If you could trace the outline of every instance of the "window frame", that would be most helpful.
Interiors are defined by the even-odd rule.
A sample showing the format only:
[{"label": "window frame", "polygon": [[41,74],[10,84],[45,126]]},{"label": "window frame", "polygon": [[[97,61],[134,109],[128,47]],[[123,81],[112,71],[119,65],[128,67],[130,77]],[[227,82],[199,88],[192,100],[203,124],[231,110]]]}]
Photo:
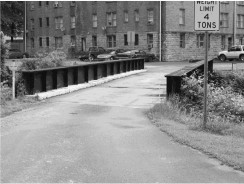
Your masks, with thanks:
[{"label": "window frame", "polygon": [[[63,18],[62,16],[57,16],[59,17],[55,17],[55,29],[60,29],[64,27]],[[62,26],[61,27],[61,25],[62,25]]]},{"label": "window frame", "polygon": [[220,27],[223,28],[228,28],[229,26],[229,13],[223,12],[221,12],[220,15]]},{"label": "window frame", "polygon": [[124,22],[127,23],[129,22],[129,15],[127,10],[125,11],[124,12]]},{"label": "window frame", "polygon": [[42,18],[39,18],[39,27],[42,27]]},{"label": "window frame", "polygon": [[149,25],[153,25],[154,23],[154,10],[152,9],[148,9],[147,12],[147,22],[148,20],[147,24]]},{"label": "window frame", "polygon": [[124,46],[128,46],[128,35],[126,34],[124,34]]},{"label": "window frame", "polygon": [[75,29],[76,27],[76,18],[77,17],[73,16],[71,18],[71,29]]},{"label": "window frame", "polygon": [[116,47],[116,35],[107,35],[107,48],[112,48]]},{"label": "window frame", "polygon": [[134,11],[135,15],[135,22],[139,22],[140,21],[139,10],[138,9]]},{"label": "window frame", "polygon": [[239,29],[243,29],[244,27],[244,14],[237,14],[237,28]]},{"label": "window frame", "polygon": [[62,48],[63,46],[63,37],[55,37],[55,49]]},{"label": "window frame", "polygon": [[116,12],[108,12],[106,13],[107,17],[107,26],[110,27],[116,27],[117,25],[117,16]]},{"label": "window frame", "polygon": [[97,14],[93,14],[92,17],[92,23],[93,21],[92,26],[93,28],[97,28],[97,23],[98,19],[97,18]]},{"label": "window frame", "polygon": [[97,47],[97,35],[92,35],[92,47]]},{"label": "window frame", "polygon": [[50,21],[49,17],[46,17],[46,26],[49,27],[50,25]]},{"label": "window frame", "polygon": [[137,46],[139,45],[139,34],[135,34],[135,40],[134,45]]},{"label": "window frame", "polygon": [[42,37],[39,37],[39,47],[43,47],[43,44]]},{"label": "window frame", "polygon": [[185,38],[186,34],[184,33],[180,33],[180,48],[185,48],[186,44],[185,41],[186,39]]},{"label": "window frame", "polygon": [[180,8],[179,11],[180,12],[179,15],[179,25],[184,26],[185,24],[185,9],[184,8]]},{"label": "window frame", "polygon": [[49,37],[46,37],[46,47],[49,47],[50,45],[50,41]]}]

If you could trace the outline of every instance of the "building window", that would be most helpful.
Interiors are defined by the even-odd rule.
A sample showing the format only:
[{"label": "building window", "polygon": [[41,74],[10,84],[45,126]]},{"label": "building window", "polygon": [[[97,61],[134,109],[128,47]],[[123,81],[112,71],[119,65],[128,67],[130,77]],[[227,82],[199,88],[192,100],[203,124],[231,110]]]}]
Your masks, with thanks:
[{"label": "building window", "polygon": [[114,35],[108,35],[107,38],[107,47],[109,48],[116,47],[116,36]]},{"label": "building window", "polygon": [[62,37],[55,37],[55,49],[63,47],[63,41]]},{"label": "building window", "polygon": [[185,48],[185,33],[180,33],[180,48]]},{"label": "building window", "polygon": [[76,26],[76,18],[75,17],[71,17],[71,29],[74,29]]},{"label": "building window", "polygon": [[70,6],[75,6],[76,4],[76,2],[75,1],[71,1],[70,4]]},{"label": "building window", "polygon": [[34,30],[34,19],[31,19],[31,25],[30,23],[31,27],[31,30]]},{"label": "building window", "polygon": [[139,10],[135,10],[135,22],[139,22]]},{"label": "building window", "polygon": [[97,28],[97,14],[93,14],[92,20],[93,22],[93,28]]},{"label": "building window", "polygon": [[221,48],[224,50],[225,49],[226,39],[225,35],[222,35],[221,38]]},{"label": "building window", "polygon": [[54,5],[53,3],[54,8],[61,7],[62,7],[62,2],[56,1],[54,1]]},{"label": "building window", "polygon": [[239,44],[242,45],[244,44],[244,40],[243,42],[244,39],[242,38],[239,39]]},{"label": "building window", "polygon": [[42,27],[42,18],[39,18],[39,26]]},{"label": "building window", "polygon": [[128,22],[129,21],[128,12],[129,11],[124,11],[124,22]]},{"label": "building window", "polygon": [[49,47],[49,37],[46,37],[46,46]]},{"label": "building window", "polygon": [[71,46],[75,46],[76,44],[76,36],[72,35],[71,38]]},{"label": "building window", "polygon": [[154,14],[153,10],[148,10],[147,13],[148,17],[147,15],[148,19],[148,24],[153,24],[154,20]]},{"label": "building window", "polygon": [[204,35],[202,34],[198,35],[197,36],[197,47],[199,48],[200,47],[204,47]]},{"label": "building window", "polygon": [[107,13],[107,26],[116,26],[117,24],[117,20],[116,13],[114,12],[109,12],[111,13]]},{"label": "building window", "polygon": [[228,13],[221,13],[220,16],[220,27],[228,27]]},{"label": "building window", "polygon": [[133,44],[138,45],[139,45],[139,35],[137,34],[135,34],[135,43]]},{"label": "building window", "polygon": [[238,14],[237,17],[237,28],[244,28],[244,15],[242,15]]},{"label": "building window", "polygon": [[39,1],[39,6],[42,6],[42,1]]},{"label": "building window", "polygon": [[46,6],[49,6],[49,1],[46,1]]},{"label": "building window", "polygon": [[39,47],[42,47],[42,38],[40,36],[39,41]]},{"label": "building window", "polygon": [[63,28],[63,17],[55,17],[55,25],[56,29],[59,29]]},{"label": "building window", "polygon": [[49,27],[49,17],[46,17],[46,26]]},{"label": "building window", "polygon": [[185,9],[180,9],[179,20],[179,24],[181,25],[185,25]]},{"label": "building window", "polygon": [[[201,34],[197,35],[197,46],[198,48],[203,47],[205,47],[205,38],[204,34]],[[210,48],[210,34],[208,37],[208,48]]]},{"label": "building window", "polygon": [[33,10],[34,10],[34,2],[32,2],[34,1],[30,2],[30,9]]},{"label": "building window", "polygon": [[31,48],[34,48],[34,38],[31,38]]},{"label": "building window", "polygon": [[147,34],[147,43],[150,48],[154,47],[153,46],[153,34]]},{"label": "building window", "polygon": [[97,45],[97,36],[92,36],[92,46],[96,47]]},{"label": "building window", "polygon": [[124,45],[127,46],[128,44],[127,34],[124,34]]}]

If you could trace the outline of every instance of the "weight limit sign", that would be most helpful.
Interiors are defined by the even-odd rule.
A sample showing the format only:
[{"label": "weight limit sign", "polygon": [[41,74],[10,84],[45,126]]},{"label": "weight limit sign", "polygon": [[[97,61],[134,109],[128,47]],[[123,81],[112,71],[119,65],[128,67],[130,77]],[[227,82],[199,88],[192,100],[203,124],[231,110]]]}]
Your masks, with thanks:
[{"label": "weight limit sign", "polygon": [[195,31],[219,31],[219,23],[220,18],[219,14],[220,10],[220,2],[218,1],[195,1],[194,4],[194,13]]}]

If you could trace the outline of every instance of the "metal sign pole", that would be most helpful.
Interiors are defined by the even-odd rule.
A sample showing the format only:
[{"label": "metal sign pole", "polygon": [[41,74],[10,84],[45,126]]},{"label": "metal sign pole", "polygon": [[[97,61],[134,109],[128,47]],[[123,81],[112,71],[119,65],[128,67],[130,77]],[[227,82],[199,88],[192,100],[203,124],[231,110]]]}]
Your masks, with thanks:
[{"label": "metal sign pole", "polygon": [[15,98],[15,70],[12,70],[12,97],[14,101]]},{"label": "metal sign pole", "polygon": [[204,107],[203,126],[204,130],[206,128],[207,120],[207,93],[208,89],[207,91],[208,77],[208,44],[209,46],[208,41],[208,31],[206,31],[205,34],[205,57],[204,72]]}]

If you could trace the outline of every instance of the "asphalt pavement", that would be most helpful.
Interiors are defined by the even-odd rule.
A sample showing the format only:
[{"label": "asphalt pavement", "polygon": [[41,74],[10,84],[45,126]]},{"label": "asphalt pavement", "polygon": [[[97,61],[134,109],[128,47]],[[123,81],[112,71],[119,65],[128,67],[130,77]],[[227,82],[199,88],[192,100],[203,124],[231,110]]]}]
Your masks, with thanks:
[{"label": "asphalt pavement", "polygon": [[244,183],[244,174],[222,165],[216,160],[188,147],[176,143],[152,124],[145,115],[145,110],[151,107],[165,97],[166,84],[165,75],[183,67],[189,63],[146,63],[147,72],[142,73],[87,89],[48,99],[34,107],[14,114],[1,119],[1,183],[91,183],[143,183],[148,182],[153,183],[157,182],[164,183],[177,182],[204,183],[208,182],[215,183],[221,182],[226,183]]}]

